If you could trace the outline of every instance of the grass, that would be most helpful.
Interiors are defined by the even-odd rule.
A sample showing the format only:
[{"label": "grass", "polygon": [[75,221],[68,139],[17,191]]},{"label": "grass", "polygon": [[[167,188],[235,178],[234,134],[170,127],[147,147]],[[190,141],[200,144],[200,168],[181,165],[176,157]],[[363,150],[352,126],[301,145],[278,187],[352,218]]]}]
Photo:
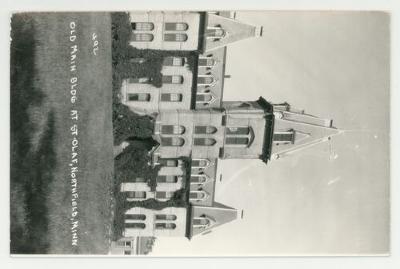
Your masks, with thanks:
[{"label": "grass", "polygon": [[[110,15],[105,13],[38,13],[12,15],[11,69],[11,162],[10,194],[11,204],[11,253],[108,254],[112,230],[113,210],[113,158],[111,56],[111,22]],[[79,226],[78,231],[79,242],[77,246],[71,246],[71,184],[70,180],[71,138],[70,129],[72,122],[69,116],[71,108],[79,110],[79,153],[78,192],[79,196],[78,211]],[[77,58],[78,100],[74,107],[70,103],[69,83],[71,75],[69,71],[70,48],[69,39],[69,24],[72,20],[76,23],[78,51]],[[92,54],[93,41],[92,37],[93,32],[97,34],[100,43],[97,57]]]}]

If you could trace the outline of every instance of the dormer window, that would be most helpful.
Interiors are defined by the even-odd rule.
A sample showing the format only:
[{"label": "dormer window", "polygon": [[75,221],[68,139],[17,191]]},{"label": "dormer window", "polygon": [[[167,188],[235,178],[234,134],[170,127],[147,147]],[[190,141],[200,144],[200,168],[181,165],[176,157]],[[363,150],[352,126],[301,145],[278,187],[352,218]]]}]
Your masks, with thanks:
[{"label": "dormer window", "polygon": [[191,164],[192,166],[192,168],[204,168],[210,165],[211,164],[209,160],[207,159],[193,159]]},{"label": "dormer window", "polygon": [[204,191],[202,190],[198,190],[200,191],[191,191],[189,194],[189,200],[191,201],[195,201],[200,202],[206,200],[208,198],[208,194]]},{"label": "dormer window", "polygon": [[199,75],[197,79],[197,85],[200,86],[210,86],[216,83],[214,76],[210,75]]}]

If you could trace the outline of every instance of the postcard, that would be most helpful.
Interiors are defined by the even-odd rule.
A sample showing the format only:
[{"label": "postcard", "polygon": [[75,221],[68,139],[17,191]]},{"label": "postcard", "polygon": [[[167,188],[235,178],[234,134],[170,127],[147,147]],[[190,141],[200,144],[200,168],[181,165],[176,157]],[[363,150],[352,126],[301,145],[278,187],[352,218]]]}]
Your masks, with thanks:
[{"label": "postcard", "polygon": [[27,12],[11,14],[10,69],[10,138],[10,254],[43,254],[143,256],[287,256],[388,255],[390,251],[390,161],[389,157],[390,109],[390,13],[374,11],[190,11],[133,10],[117,12]]}]

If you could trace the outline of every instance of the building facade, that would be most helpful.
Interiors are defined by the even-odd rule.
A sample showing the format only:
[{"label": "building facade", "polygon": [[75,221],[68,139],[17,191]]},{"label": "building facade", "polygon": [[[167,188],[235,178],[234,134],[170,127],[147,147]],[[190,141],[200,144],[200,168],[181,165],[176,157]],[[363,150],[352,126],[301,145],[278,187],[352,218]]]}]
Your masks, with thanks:
[{"label": "building facade", "polygon": [[[143,179],[139,178],[134,182],[121,184],[121,192],[127,192],[129,201],[143,201],[150,198],[165,202],[171,199],[178,190],[187,189],[190,207],[166,207],[159,210],[136,207],[129,209],[126,213],[124,237],[149,236],[185,236],[189,239],[198,234],[203,234],[218,226],[237,219],[237,210],[214,201],[218,159],[260,159],[266,163],[271,159],[277,159],[317,143],[329,140],[331,136],[339,133],[330,120],[324,120],[295,109],[288,104],[273,104],[261,97],[255,101],[223,101],[223,93],[227,45],[248,38],[261,36],[262,28],[238,22],[232,12],[135,12],[130,14],[132,29],[131,45],[139,49],[197,51],[196,65],[190,69],[185,57],[166,57],[163,62],[162,71],[162,86],[158,88],[148,83],[148,77],[124,79],[121,90],[121,102],[130,108],[135,113],[152,116],[155,120],[153,138],[160,144],[152,150],[152,163],[161,167],[157,180],[156,190],[152,192]],[[189,160],[186,166],[184,160]]]}]

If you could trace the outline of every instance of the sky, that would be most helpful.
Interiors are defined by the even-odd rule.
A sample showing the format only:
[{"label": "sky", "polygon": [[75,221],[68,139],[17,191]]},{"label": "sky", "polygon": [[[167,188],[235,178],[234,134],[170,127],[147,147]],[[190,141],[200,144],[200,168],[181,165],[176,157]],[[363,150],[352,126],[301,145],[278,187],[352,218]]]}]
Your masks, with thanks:
[{"label": "sky", "polygon": [[[237,12],[236,19],[249,24],[263,26],[263,36],[239,41],[228,46],[226,72],[231,78],[225,80],[224,100],[256,100],[260,95],[273,103],[288,102],[295,108],[305,109],[306,113],[333,120],[334,126],[347,132],[333,138],[330,143],[321,144],[281,159],[266,164],[259,160],[225,160],[218,163],[218,173],[223,174],[223,181],[217,182],[215,200],[239,210],[239,219],[214,229],[210,234],[193,237],[191,241],[185,238],[157,238],[152,255],[192,256],[297,255],[386,254],[389,250],[389,144],[390,56],[389,15],[379,12],[259,12]],[[244,210],[244,218],[240,219],[240,210]]]}]

